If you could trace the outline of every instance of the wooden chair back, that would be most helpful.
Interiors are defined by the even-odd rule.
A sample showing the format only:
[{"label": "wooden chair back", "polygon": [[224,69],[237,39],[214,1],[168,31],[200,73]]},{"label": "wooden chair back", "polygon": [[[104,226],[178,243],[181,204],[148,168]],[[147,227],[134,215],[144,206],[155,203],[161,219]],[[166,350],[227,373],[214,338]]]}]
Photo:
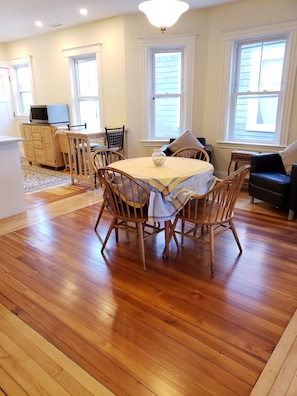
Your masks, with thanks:
[{"label": "wooden chair back", "polygon": [[107,144],[107,148],[112,149],[116,151],[122,151],[124,147],[124,139],[125,127],[123,124],[123,126],[115,128],[109,128],[105,127],[106,139]]},{"label": "wooden chair back", "polygon": [[208,153],[202,148],[194,146],[187,146],[181,148],[175,152],[174,152],[172,156],[179,157],[189,158],[202,160],[208,162],[210,162],[210,159]]},{"label": "wooden chair back", "polygon": [[[96,149],[92,154],[92,165],[95,172],[95,178],[98,173],[98,169],[105,167],[112,163],[116,161],[125,159],[125,158],[121,153],[116,151],[112,149]],[[94,229],[96,231],[104,210],[105,208],[105,201],[103,200],[102,204],[101,202],[100,210],[98,214]],[[103,193],[104,195],[104,185],[100,187],[102,187]]]},{"label": "wooden chair back", "polygon": [[224,179],[218,182],[212,189],[202,196],[198,195],[193,195],[190,200],[181,212],[181,216],[189,217],[189,214],[194,220],[199,220],[200,224],[210,225],[211,224],[220,224],[228,221],[233,218],[235,204],[245,178],[250,169],[250,165],[245,165]]},{"label": "wooden chair back", "polygon": [[[214,238],[229,229],[231,229],[241,254],[242,249],[233,221],[235,203],[237,199],[245,178],[251,166],[247,164],[231,174],[231,175],[220,181],[209,191],[203,195],[192,195],[190,199],[177,215],[172,227],[172,234],[176,233],[181,235],[183,245],[183,238],[187,237],[191,239],[204,241],[210,243],[211,274],[214,275]],[[177,229],[177,221],[181,219],[181,228]],[[186,222],[189,225],[186,227]]]},{"label": "wooden chair back", "polygon": [[68,141],[69,163],[70,173],[73,185],[75,181],[83,182],[89,184],[91,189],[94,189],[95,181],[91,158],[92,158],[91,152],[90,141],[89,137],[85,134],[75,133],[68,132],[67,135]]},{"label": "wooden chair back", "polygon": [[104,167],[105,167],[116,161],[126,159],[124,155],[119,152],[114,150],[115,149],[106,149],[102,148],[104,149],[97,149],[92,152],[92,165],[95,172],[97,173],[99,168]]},{"label": "wooden chair back", "polygon": [[133,177],[116,169],[109,167],[103,167],[98,169],[98,175],[102,186],[104,186],[104,195],[105,205],[113,217],[107,234],[102,246],[101,252],[103,252],[113,229],[116,229],[116,238],[118,238],[117,230],[121,229],[127,232],[132,232],[137,234],[139,239],[139,243],[144,271],[146,269],[144,247],[144,240],[164,230],[157,225],[153,224],[147,224],[148,220],[148,209],[150,193],[144,186]]},{"label": "wooden chair back", "polygon": [[99,179],[105,190],[105,195],[108,200],[112,214],[118,219],[126,222],[130,221],[137,222],[142,222],[147,220],[149,198],[150,192],[134,178],[132,176],[111,167],[103,167],[98,169],[98,173]]}]

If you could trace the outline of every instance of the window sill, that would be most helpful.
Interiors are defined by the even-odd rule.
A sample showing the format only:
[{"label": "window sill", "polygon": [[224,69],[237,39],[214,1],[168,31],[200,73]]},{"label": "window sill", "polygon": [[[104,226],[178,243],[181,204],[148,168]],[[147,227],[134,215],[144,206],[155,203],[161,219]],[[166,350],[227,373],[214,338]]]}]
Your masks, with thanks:
[{"label": "window sill", "polygon": [[286,146],[282,146],[271,144],[272,145],[258,143],[256,144],[239,142],[235,142],[217,141],[217,147],[220,148],[233,150],[240,149],[248,151],[255,151],[264,152],[279,151],[283,150]]},{"label": "window sill", "polygon": [[169,140],[169,138],[166,140],[141,140],[141,144],[144,146],[148,147],[163,146],[164,144],[168,144]]}]

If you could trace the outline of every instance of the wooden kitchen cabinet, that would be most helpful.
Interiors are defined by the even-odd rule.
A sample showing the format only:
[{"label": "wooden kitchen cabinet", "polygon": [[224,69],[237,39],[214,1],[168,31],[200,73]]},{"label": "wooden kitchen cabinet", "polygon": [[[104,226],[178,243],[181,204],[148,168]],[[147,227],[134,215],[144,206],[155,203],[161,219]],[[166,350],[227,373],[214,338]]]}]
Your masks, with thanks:
[{"label": "wooden kitchen cabinet", "polygon": [[25,156],[29,163],[35,162],[52,167],[56,169],[63,168],[65,166],[62,154],[59,147],[59,143],[56,132],[57,132],[57,128],[51,125],[29,124],[21,124],[21,136],[25,139],[24,143],[24,148]]}]

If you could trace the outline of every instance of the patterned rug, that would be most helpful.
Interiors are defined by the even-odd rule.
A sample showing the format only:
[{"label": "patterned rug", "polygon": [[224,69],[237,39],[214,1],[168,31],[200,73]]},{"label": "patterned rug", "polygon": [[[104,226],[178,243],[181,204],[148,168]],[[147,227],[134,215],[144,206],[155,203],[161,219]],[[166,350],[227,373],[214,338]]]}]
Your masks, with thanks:
[{"label": "patterned rug", "polygon": [[71,183],[70,175],[61,172],[39,167],[32,165],[27,165],[23,164],[22,167],[24,183],[24,188],[25,194],[35,192],[53,187],[69,184]]}]

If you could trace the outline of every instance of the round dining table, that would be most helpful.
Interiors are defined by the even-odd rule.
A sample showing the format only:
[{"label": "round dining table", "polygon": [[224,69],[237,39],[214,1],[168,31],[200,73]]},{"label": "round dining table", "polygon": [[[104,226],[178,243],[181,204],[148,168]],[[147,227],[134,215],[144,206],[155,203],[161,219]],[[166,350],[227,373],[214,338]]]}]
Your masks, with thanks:
[{"label": "round dining table", "polygon": [[169,233],[171,222],[179,211],[185,204],[191,195],[196,194],[204,195],[214,184],[216,179],[213,173],[214,169],[212,164],[205,161],[180,157],[166,157],[164,166],[157,167],[153,164],[152,157],[139,157],[118,161],[110,164],[109,166],[126,173],[141,181],[150,191],[150,199],[148,211],[148,217],[149,221],[165,223],[165,245],[164,254],[167,258],[169,250]]}]

